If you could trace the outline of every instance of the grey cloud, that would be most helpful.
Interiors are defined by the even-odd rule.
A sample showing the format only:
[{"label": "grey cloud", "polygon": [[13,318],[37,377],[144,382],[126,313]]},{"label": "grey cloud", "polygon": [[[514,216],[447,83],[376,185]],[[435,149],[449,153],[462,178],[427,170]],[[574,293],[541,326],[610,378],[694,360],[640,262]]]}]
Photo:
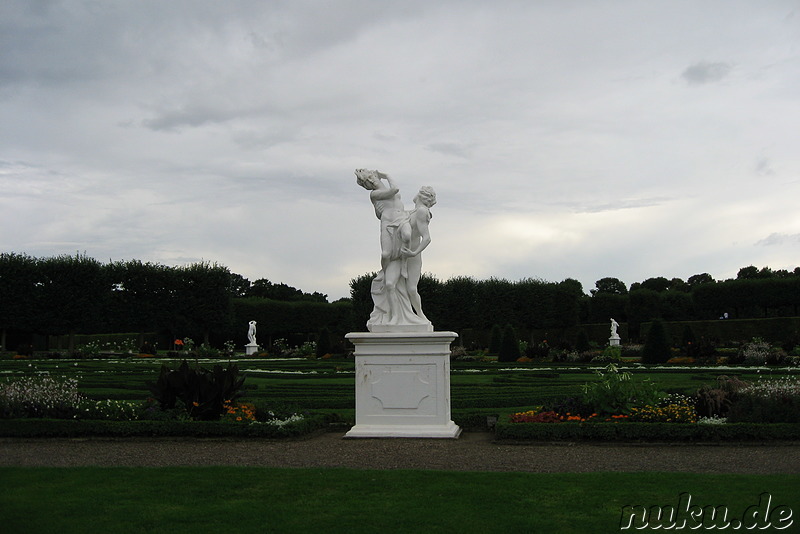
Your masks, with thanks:
[{"label": "grey cloud", "polygon": [[462,158],[469,158],[469,152],[467,148],[462,145],[455,143],[440,142],[430,144],[426,147],[428,150]]},{"label": "grey cloud", "polygon": [[691,85],[697,85],[716,82],[720,81],[726,77],[730,72],[732,68],[730,64],[722,62],[699,62],[686,68],[681,76]]},{"label": "grey cloud", "polygon": [[232,111],[203,106],[185,106],[176,109],[160,113],[156,117],[143,120],[142,124],[149,129],[157,131],[177,131],[184,127],[199,127],[207,124],[222,123],[244,116],[248,112],[242,111]]},{"label": "grey cloud", "polygon": [[597,213],[609,211],[615,211],[619,210],[658,206],[671,200],[669,197],[651,197],[653,198],[630,199],[621,199],[610,202],[602,203],[591,205],[584,205],[579,207],[575,206],[574,208],[577,213]]},{"label": "grey cloud", "polygon": [[758,246],[770,246],[781,245],[785,243],[800,243],[800,233],[790,234],[775,232],[763,239],[759,240],[756,244]]},{"label": "grey cloud", "polygon": [[775,172],[772,168],[769,159],[765,157],[762,157],[757,160],[756,164],[755,169],[756,174],[760,176],[771,176],[775,174]]}]

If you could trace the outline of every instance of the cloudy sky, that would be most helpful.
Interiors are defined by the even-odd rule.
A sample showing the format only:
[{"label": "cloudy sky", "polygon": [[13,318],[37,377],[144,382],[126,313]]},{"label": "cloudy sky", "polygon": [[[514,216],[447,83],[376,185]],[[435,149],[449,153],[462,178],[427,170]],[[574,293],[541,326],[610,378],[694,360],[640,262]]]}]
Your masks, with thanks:
[{"label": "cloudy sky", "polygon": [[366,192],[355,184],[355,167],[378,168],[394,177],[408,206],[420,185],[434,186],[438,195],[423,269],[443,280],[455,276],[581,280],[587,293],[599,277],[614,276],[629,284],[654,276],[681,277],[707,272],[717,279],[733,277],[743,265],[792,269],[800,264],[800,7],[795,1],[690,0],[396,1],[63,1],[3,0],[0,13],[0,251],[42,256],[84,253],[101,261],[137,259],[175,266],[202,260],[220,263],[251,280],[263,278],[326,294],[332,300],[349,294],[349,279],[379,268],[378,226]]}]

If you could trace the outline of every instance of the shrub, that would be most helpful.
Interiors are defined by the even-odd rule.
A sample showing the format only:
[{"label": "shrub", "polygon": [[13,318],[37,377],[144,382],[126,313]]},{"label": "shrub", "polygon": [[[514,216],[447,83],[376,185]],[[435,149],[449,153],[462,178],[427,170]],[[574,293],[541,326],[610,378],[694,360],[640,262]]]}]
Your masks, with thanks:
[{"label": "shrub", "polygon": [[756,365],[777,364],[782,363],[787,354],[779,347],[774,347],[768,342],[760,338],[756,337],[749,342],[743,343],[740,347],[735,357],[730,360],[730,363],[742,363],[748,365]]},{"label": "shrub", "polygon": [[520,348],[522,353],[529,358],[533,360],[537,359],[542,360],[547,359],[552,353],[555,361],[557,361],[557,351],[552,351],[546,339],[540,343],[532,343],[528,344],[524,342],[520,342]]},{"label": "shrub", "polygon": [[728,412],[728,421],[733,422],[784,423],[800,423],[800,378],[787,378],[782,379],[764,380],[746,385],[739,390]]},{"label": "shrub", "polygon": [[629,420],[635,422],[658,422],[681,423],[694,423],[698,420],[693,398],[678,394],[672,394],[667,396],[658,403],[654,405],[649,404],[641,407],[632,407]]},{"label": "shrub", "polygon": [[191,369],[185,359],[177,370],[170,370],[166,365],[162,366],[158,381],[147,385],[163,411],[175,408],[178,400],[182,402],[190,417],[202,420],[217,420],[223,412],[225,403],[237,399],[242,393],[245,377],[239,375],[238,367],[232,363],[227,369],[217,364],[210,371],[202,367],[192,368]]},{"label": "shrub", "polygon": [[622,350],[619,346],[607,346],[601,355],[593,357],[591,360],[592,363],[606,363],[619,362],[621,358],[621,354]]},{"label": "shrub", "polygon": [[0,417],[7,418],[31,417],[42,418],[70,418],[76,414],[80,398],[77,387],[77,380],[70,378],[57,378],[45,376],[41,377],[27,377],[16,379],[8,379],[0,387]]},{"label": "shrub", "polygon": [[657,319],[653,321],[649,331],[648,332],[646,341],[642,351],[642,363],[665,363],[671,358],[671,341],[665,325],[663,321]]},{"label": "shrub", "polygon": [[197,349],[197,355],[202,358],[218,358],[221,354],[219,350],[210,346],[210,345],[204,342]]},{"label": "shrub", "polygon": [[620,372],[616,365],[612,363],[606,367],[605,372],[596,371],[599,381],[582,385],[584,394],[583,401],[592,408],[592,411],[602,415],[623,414],[628,414],[634,406],[654,404],[664,396],[658,390],[655,384],[647,380],[637,382],[633,380],[630,372]]},{"label": "shrub", "polygon": [[511,324],[507,324],[503,332],[501,345],[498,357],[498,362],[516,362],[520,357],[519,343],[516,332]]},{"label": "shrub", "polygon": [[730,407],[737,392],[747,384],[736,377],[721,376],[717,378],[717,385],[711,385],[705,384],[699,388],[696,394],[695,404],[696,410],[700,416],[707,417],[725,417]]}]

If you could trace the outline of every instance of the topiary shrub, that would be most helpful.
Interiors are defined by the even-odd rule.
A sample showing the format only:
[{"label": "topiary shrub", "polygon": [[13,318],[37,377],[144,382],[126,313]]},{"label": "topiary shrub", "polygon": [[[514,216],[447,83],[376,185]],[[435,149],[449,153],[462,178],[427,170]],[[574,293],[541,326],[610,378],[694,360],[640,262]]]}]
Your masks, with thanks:
[{"label": "topiary shrub", "polygon": [[671,340],[664,322],[656,318],[652,323],[646,341],[642,350],[642,362],[651,364],[666,363],[671,357]]},{"label": "topiary shrub", "polygon": [[333,353],[331,338],[331,334],[328,328],[324,327],[320,331],[318,337],[315,352],[317,358],[321,358],[327,355],[329,355]]},{"label": "topiary shrub", "polygon": [[514,362],[521,357],[519,346],[519,342],[515,330],[511,324],[507,324],[503,331],[502,336],[498,359],[499,362]]},{"label": "topiary shrub", "polygon": [[495,324],[492,328],[489,346],[489,354],[499,354],[502,342],[502,331],[499,325]]}]

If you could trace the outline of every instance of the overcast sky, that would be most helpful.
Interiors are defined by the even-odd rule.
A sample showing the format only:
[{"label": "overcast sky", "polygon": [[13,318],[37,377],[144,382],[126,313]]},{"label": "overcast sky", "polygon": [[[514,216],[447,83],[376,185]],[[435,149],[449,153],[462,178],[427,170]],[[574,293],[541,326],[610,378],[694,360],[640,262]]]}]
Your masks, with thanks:
[{"label": "overcast sky", "polygon": [[0,1],[0,251],[42,256],[83,253],[102,261],[135,259],[176,266],[203,260],[221,264],[253,281],[261,277],[337,298],[349,295],[349,279],[379,269],[378,225],[366,191],[355,184],[354,168],[377,168],[393,176],[408,208],[418,187],[431,185],[439,194],[431,225],[432,243],[423,256],[424,270],[438,277],[579,279],[587,293],[599,278],[613,275],[629,285],[653,276],[682,277],[708,271],[716,279],[732,278],[743,265],[792,269],[800,264],[800,4],[796,1],[747,0],[469,1],[65,1]]}]

